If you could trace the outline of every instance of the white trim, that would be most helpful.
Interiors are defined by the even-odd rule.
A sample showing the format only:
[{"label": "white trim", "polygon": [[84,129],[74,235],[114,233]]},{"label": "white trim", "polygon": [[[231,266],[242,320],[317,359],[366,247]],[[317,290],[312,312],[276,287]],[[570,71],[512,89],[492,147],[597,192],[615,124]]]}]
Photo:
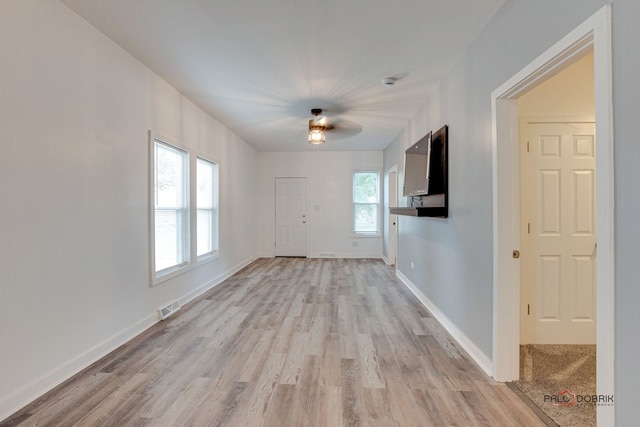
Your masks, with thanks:
[{"label": "white trim", "polygon": [[[511,250],[519,248],[519,165],[517,145],[511,142],[518,141],[517,97],[535,85],[555,74],[593,48],[594,60],[596,135],[596,152],[597,232],[598,246],[597,269],[597,394],[614,395],[614,336],[615,330],[614,307],[614,194],[612,72],[611,5],[606,5],[492,93],[493,147],[493,226],[494,312],[493,377],[499,381],[509,381],[518,378],[519,330],[512,326],[519,324],[519,285],[519,263],[511,258]],[[614,425],[614,407],[597,407],[598,425]]]},{"label": "white trim", "polygon": [[257,258],[274,258],[276,257],[274,253],[270,253],[260,252],[257,256]]},{"label": "white trim", "polygon": [[[385,207],[385,214],[383,216],[386,221],[387,230],[387,256],[390,260],[386,261],[388,265],[397,265],[397,254],[398,244],[397,233],[398,229],[396,225],[393,241],[393,253],[391,253],[391,232],[392,227],[391,225],[392,217],[396,217],[396,224],[398,223],[397,215],[389,213],[391,212],[386,210],[398,206],[398,197],[399,193],[398,188],[398,163],[389,168],[386,173],[387,191],[385,198],[387,203]],[[390,178],[391,174],[395,174],[395,200],[392,201],[390,195],[391,182]],[[390,264],[392,259],[394,264]]]},{"label": "white trim", "polygon": [[[64,363],[41,376],[0,401],[0,421],[10,416],[28,404],[110,353],[142,333],[160,321],[156,310],[139,321],[99,343],[70,361]],[[221,274],[178,299],[179,303],[184,305],[211,289],[259,258],[255,256],[245,260],[231,269]]]},{"label": "white trim", "polygon": [[485,373],[490,376],[492,372],[493,365],[491,359],[482,352],[445,314],[441,312],[433,302],[427,297],[400,271],[396,269],[396,275],[434,317],[447,331],[452,337],[468,354]]},{"label": "white trim", "polygon": [[[597,261],[597,356],[597,393],[603,395],[614,395],[615,386],[615,241],[614,141],[612,63],[611,6],[607,5],[592,17],[594,36],[595,110],[596,122],[596,184],[597,204],[596,208],[598,252]],[[606,406],[597,408],[597,425],[615,425],[615,408]]]},{"label": "white trim", "polygon": [[372,233],[374,232],[368,233],[363,233],[365,232],[357,234],[353,234],[349,237],[353,239],[366,238],[364,239],[371,238],[383,238],[383,235],[379,233]]},{"label": "white trim", "polygon": [[[351,237],[376,237],[378,238],[383,237],[383,224],[384,220],[383,215],[383,207],[382,192],[383,186],[381,181],[385,177],[383,177],[380,169],[376,168],[372,168],[370,169],[354,169],[352,172],[352,205],[351,226],[352,230]],[[358,173],[377,173],[377,203],[355,202],[355,175]],[[357,232],[355,229],[356,226],[355,221],[355,207],[360,204],[377,204],[377,222],[376,226],[377,230],[374,232]]]},{"label": "white trim", "polygon": [[0,401],[0,421],[8,417],[28,404],[68,379],[143,332],[159,321],[157,311],[154,312],[131,326],[99,343],[71,360],[66,362],[44,374]]},{"label": "white trim", "polygon": [[183,306],[203,294],[221,283],[259,258],[258,256],[253,256],[243,261],[231,269],[224,272],[204,283],[204,284],[188,293],[182,297],[178,298],[178,302]]},{"label": "white trim", "polygon": [[[198,155],[193,155],[191,159],[190,169],[191,173],[190,180],[190,196],[193,203],[190,216],[191,230],[191,242],[193,242],[190,248],[191,254],[191,258],[194,264],[202,265],[215,259],[219,258],[220,227],[219,226],[220,206],[219,202],[220,198],[220,184],[219,164],[216,162],[206,157]],[[212,214],[215,213],[214,220],[212,224],[212,232],[215,236],[215,240],[213,243],[214,249],[203,254],[197,255],[198,241],[198,221],[197,217],[198,213],[198,204],[197,193],[198,183],[197,174],[198,160],[212,165],[213,186],[212,190],[213,194],[213,203]]]},{"label": "white trim", "polygon": [[218,259],[221,257],[219,251],[213,251],[215,252],[211,252],[203,254],[197,257],[196,265],[198,266],[206,264]]},{"label": "white trim", "polygon": [[323,252],[319,253],[313,253],[308,255],[307,258],[333,259],[380,259],[384,261],[384,256],[379,253],[344,253]]},{"label": "white trim", "polygon": [[[494,298],[493,303],[493,377],[499,381],[511,381],[519,378],[519,329],[520,315],[519,306],[520,302],[520,263],[505,255],[520,247],[520,237],[519,232],[520,220],[519,189],[520,183],[518,150],[507,147],[498,150],[497,141],[519,141],[517,100],[502,100],[498,102],[494,99],[492,105],[492,114],[494,119],[493,138],[493,228],[494,232],[493,243]],[[495,119],[499,116],[503,117],[505,126],[497,127]]]},{"label": "white trim", "polygon": [[[220,163],[209,156],[190,149],[174,139],[148,130],[149,140],[148,189],[149,195],[148,199],[149,243],[149,284],[153,287],[170,280],[187,272],[218,259],[221,257],[220,244]],[[186,237],[185,250],[188,255],[187,261],[160,271],[155,271],[155,213],[154,209],[155,201],[155,141],[169,146],[185,153],[185,161],[187,168],[185,187],[188,209],[189,213]],[[215,249],[214,251],[197,256],[197,165],[198,159],[214,165],[216,206],[215,213],[215,230],[216,236]]]},{"label": "white trim", "polygon": [[[194,267],[192,244],[192,235],[193,231],[191,202],[193,201],[192,196],[193,189],[191,184],[193,171],[190,151],[183,145],[171,138],[159,135],[149,129],[148,135],[149,137],[148,152],[149,160],[149,196],[148,200],[149,206],[148,214],[149,224],[149,262],[150,286],[156,286],[186,272]],[[155,156],[156,142],[181,152],[184,154],[183,162],[186,169],[183,176],[186,180],[183,183],[185,197],[184,201],[187,207],[187,220],[185,226],[185,239],[183,250],[186,255],[186,260],[181,263],[159,271],[155,270]]]}]

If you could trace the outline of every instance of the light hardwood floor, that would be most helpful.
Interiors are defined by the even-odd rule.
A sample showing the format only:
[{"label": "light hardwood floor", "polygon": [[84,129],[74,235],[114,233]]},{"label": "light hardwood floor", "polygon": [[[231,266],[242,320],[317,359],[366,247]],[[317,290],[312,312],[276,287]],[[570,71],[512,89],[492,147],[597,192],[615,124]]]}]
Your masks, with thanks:
[{"label": "light hardwood floor", "polygon": [[378,260],[277,258],[258,260],[167,319],[150,329],[1,423],[1,426],[296,426],[539,426],[544,425],[510,389],[484,375],[415,298],[395,277],[394,270]]}]

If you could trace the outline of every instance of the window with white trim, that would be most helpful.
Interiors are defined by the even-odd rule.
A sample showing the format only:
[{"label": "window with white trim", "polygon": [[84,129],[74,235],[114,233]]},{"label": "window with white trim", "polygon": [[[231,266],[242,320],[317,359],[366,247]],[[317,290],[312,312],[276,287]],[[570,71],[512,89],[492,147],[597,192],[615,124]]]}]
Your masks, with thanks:
[{"label": "window with white trim", "polygon": [[190,250],[189,245],[189,180],[188,153],[175,147],[155,139],[154,144],[154,270],[157,277],[177,269],[189,263]]},{"label": "window with white trim", "polygon": [[353,175],[353,233],[360,235],[380,235],[380,196],[379,171],[355,171]]},{"label": "window with white trim", "polygon": [[218,249],[218,171],[217,164],[201,158],[196,158],[196,205],[197,209],[196,230],[196,245],[197,251],[196,255],[200,258],[215,254]]}]

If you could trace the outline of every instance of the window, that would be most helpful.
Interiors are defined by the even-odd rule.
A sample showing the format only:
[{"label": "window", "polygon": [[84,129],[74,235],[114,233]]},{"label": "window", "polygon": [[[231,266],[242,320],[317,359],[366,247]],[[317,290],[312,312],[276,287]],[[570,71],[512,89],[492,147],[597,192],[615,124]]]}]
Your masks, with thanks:
[{"label": "window", "polygon": [[380,233],[379,218],[380,201],[379,174],[377,171],[355,171],[353,177],[353,230],[355,234],[366,234],[377,235]]},{"label": "window", "polygon": [[150,137],[151,174],[150,203],[153,208],[150,219],[152,226],[150,247],[151,251],[151,284],[155,285],[172,278],[190,269],[217,258],[218,250],[218,164],[200,157],[195,156],[173,144]]},{"label": "window", "polygon": [[154,143],[154,266],[156,277],[164,273],[172,271],[189,262],[189,220],[188,177],[188,153],[157,140]]},{"label": "window", "polygon": [[196,238],[197,256],[200,257],[213,254],[217,251],[218,231],[218,214],[217,197],[218,189],[217,164],[197,157],[196,164],[196,203],[197,207]]}]

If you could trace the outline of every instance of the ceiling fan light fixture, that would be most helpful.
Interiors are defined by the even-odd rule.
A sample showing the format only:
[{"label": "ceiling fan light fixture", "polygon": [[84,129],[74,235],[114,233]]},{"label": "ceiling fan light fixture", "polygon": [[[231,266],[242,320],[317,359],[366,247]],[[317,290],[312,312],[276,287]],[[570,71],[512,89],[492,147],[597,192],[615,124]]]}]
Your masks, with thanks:
[{"label": "ceiling fan light fixture", "polygon": [[315,145],[319,145],[325,143],[325,133],[323,129],[324,128],[317,126],[319,127],[310,127],[308,136],[308,140],[309,144]]},{"label": "ceiling fan light fixture", "polygon": [[319,145],[325,143],[325,133],[326,127],[324,121],[324,117],[320,116],[322,113],[322,109],[315,108],[310,111],[315,118],[309,121],[309,127],[308,140],[309,144],[315,145]]}]

